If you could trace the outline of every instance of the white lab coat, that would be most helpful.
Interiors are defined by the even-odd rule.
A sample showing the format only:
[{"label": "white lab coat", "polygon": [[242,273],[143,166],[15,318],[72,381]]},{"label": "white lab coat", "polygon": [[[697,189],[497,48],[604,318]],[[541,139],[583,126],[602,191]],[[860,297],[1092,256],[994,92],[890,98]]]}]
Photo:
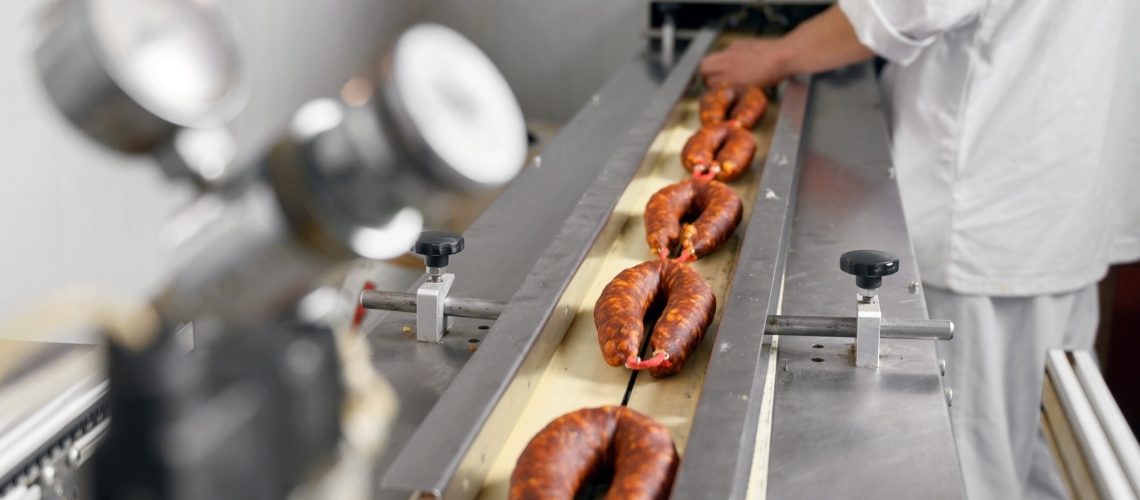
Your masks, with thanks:
[{"label": "white lab coat", "polygon": [[1140,13],[1140,2],[1125,0],[838,0],[862,43],[890,61],[882,80],[892,131],[892,154],[908,223],[932,316],[956,321],[956,339],[938,346],[948,363],[946,382],[955,392],[951,415],[968,495],[973,499],[1046,498],[1064,495],[1039,432],[1038,409],[1044,370],[1044,351],[1051,347],[1088,348],[1093,342],[1097,317],[1095,285],[1110,263],[1140,259],[1140,60],[1140,36],[1130,27]]},{"label": "white lab coat", "polygon": [[1140,55],[1135,36],[1125,31],[1135,20],[1129,0],[1080,1],[1060,0],[843,0],[839,1],[862,42],[891,62],[882,78],[893,130],[892,154],[920,269],[925,282],[960,293],[1009,296],[1023,296],[1074,291],[1102,278],[1109,263],[1140,258],[1135,192],[1140,185],[1140,121],[1135,113],[1140,92],[1136,79]]}]

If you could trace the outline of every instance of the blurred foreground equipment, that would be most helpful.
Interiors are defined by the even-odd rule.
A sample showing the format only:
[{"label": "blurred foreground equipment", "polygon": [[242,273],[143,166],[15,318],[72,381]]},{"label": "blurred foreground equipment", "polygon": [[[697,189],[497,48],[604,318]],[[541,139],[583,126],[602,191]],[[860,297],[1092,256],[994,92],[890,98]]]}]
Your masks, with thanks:
[{"label": "blurred foreground equipment", "polygon": [[[28,408],[18,414],[0,406],[1,430],[52,427],[33,434],[43,439],[0,453],[0,498],[87,497],[80,470],[96,447],[94,493],[101,499],[364,498],[374,484],[371,475],[397,404],[386,382],[375,373],[364,339],[347,325],[327,322],[335,309],[356,306],[327,299],[318,286],[328,271],[352,258],[388,259],[407,252],[424,227],[442,216],[430,210],[437,195],[502,186],[521,170],[527,139],[519,107],[504,79],[486,56],[456,32],[438,25],[418,25],[404,32],[370,76],[353,80],[339,98],[314,100],[299,109],[278,141],[250,165],[234,165],[232,138],[222,125],[238,111],[250,89],[239,33],[223,7],[210,0],[115,1],[111,0],[62,0],[49,11],[36,55],[47,92],[70,121],[91,138],[121,152],[151,155],[171,178],[192,181],[202,192],[160,235],[179,250],[179,263],[172,277],[153,300],[111,320],[87,324],[108,336],[103,355],[88,356],[73,377],[47,381],[26,375],[24,360],[0,357],[4,400]],[[39,406],[78,403],[65,421],[46,418]],[[91,387],[82,398],[58,401],[78,380]],[[100,374],[91,359],[106,360],[106,382]],[[27,327],[20,334],[33,345],[37,328]],[[43,357],[37,345],[20,352]]]}]

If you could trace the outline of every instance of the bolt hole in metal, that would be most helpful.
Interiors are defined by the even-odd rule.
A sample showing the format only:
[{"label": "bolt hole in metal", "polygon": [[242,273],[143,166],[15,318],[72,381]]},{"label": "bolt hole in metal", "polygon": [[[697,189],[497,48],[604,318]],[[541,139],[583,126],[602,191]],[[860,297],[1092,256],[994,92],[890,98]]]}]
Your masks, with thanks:
[{"label": "bolt hole in metal", "polygon": [[820,344],[812,344],[812,346],[810,347],[817,349],[822,349],[824,346]]},{"label": "bolt hole in metal", "polygon": [[477,344],[481,342],[481,340],[477,338],[470,338],[468,341],[468,343],[475,344]]},{"label": "bolt hole in metal", "polygon": [[480,330],[489,330],[490,326],[486,325],[481,325],[477,327]]},{"label": "bolt hole in metal", "polygon": [[814,357],[816,358],[811,358],[811,361],[816,362],[822,362],[825,360],[822,358]]}]

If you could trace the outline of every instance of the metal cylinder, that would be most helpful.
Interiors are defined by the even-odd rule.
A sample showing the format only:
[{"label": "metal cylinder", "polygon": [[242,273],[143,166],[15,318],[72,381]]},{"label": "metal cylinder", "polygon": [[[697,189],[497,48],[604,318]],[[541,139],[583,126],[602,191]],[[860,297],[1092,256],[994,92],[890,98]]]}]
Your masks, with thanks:
[{"label": "metal cylinder", "polygon": [[[499,317],[505,307],[504,303],[472,298],[454,297],[445,298],[444,307],[444,315],[451,316],[494,320]],[[366,290],[361,293],[360,303],[365,309],[383,310],[403,312],[416,312],[416,294],[403,292]]]},{"label": "metal cylinder", "polygon": [[[854,338],[856,334],[856,319],[852,317],[845,317],[781,316],[769,316],[764,334],[773,335],[830,337],[841,337]],[[953,339],[953,323],[947,320],[925,319],[897,319],[883,318],[881,324],[881,338],[896,339],[947,340]]]},{"label": "metal cylinder", "polygon": [[77,128],[109,147],[129,153],[151,152],[172,139],[181,127],[218,127],[236,115],[246,102],[251,79],[239,39],[241,31],[225,3],[184,0],[156,2],[144,0],[61,0],[48,4],[34,56],[47,95]]},{"label": "metal cylinder", "polygon": [[671,67],[675,61],[675,47],[676,33],[674,17],[671,15],[667,15],[661,27],[661,52],[662,64],[667,67]]}]

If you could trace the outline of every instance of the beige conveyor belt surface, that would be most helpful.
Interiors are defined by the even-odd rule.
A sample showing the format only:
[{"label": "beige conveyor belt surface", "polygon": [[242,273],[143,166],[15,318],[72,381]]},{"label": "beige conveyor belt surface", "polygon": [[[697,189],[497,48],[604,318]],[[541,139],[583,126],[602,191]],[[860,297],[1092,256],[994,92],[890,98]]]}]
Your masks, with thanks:
[{"label": "beige conveyor belt surface", "polygon": [[[576,276],[574,281],[587,280],[591,283],[561,344],[553,356],[535,391],[492,466],[480,495],[481,500],[507,498],[510,477],[518,457],[534,434],[558,416],[581,408],[621,404],[632,372],[623,367],[609,367],[602,359],[592,315],[594,303],[607,283],[622,270],[655,257],[648,248],[642,215],[647,201],[656,190],[689,177],[680,162],[680,150],[699,125],[696,98],[681,100],[652,145],[637,175],[617,204],[612,218],[623,225],[609,251],[595,251],[590,258],[602,260],[594,265],[583,264],[582,269],[598,269],[592,276]],[[638,375],[628,402],[629,407],[652,416],[669,428],[679,452],[684,451],[710,352],[713,334],[717,328],[741,240],[741,231],[749,217],[778,114],[778,103],[773,102],[754,132],[758,143],[757,154],[749,171],[730,184],[742,198],[745,208],[743,221],[735,234],[720,249],[690,265],[701,273],[715,291],[718,307],[714,320],[698,349],[690,355],[680,373],[664,379],[655,379],[646,372]]]}]

